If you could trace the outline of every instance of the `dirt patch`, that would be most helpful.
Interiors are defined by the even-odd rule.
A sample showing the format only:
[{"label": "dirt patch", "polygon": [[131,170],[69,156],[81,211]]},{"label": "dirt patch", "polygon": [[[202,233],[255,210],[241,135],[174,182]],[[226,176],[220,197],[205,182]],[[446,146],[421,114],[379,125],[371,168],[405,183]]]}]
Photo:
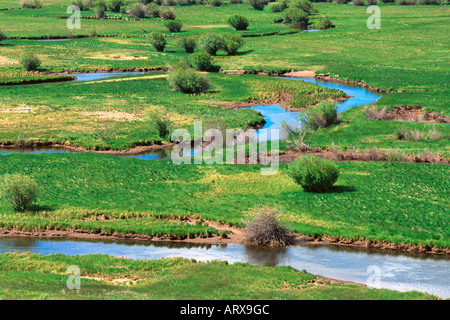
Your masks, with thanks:
[{"label": "dirt patch", "polygon": [[430,111],[424,111],[425,107],[420,105],[415,106],[405,105],[395,106],[391,107],[391,112],[386,112],[383,108],[379,113],[379,120],[395,120],[408,122],[431,123],[450,123],[450,117],[444,115],[443,112],[439,113]]},{"label": "dirt patch", "polygon": [[328,73],[326,74],[317,74],[315,77],[316,79],[324,81],[332,81],[347,84],[358,86],[366,88],[371,91],[375,92],[384,93],[389,93],[394,91],[377,88],[372,87],[362,81],[355,81],[351,80],[341,79],[337,77],[333,77]]},{"label": "dirt patch", "polygon": [[284,76],[288,77],[307,78],[315,78],[316,74],[317,73],[313,70],[305,70],[301,71],[292,71],[284,74]]},{"label": "dirt patch", "polygon": [[101,119],[122,120],[131,121],[141,120],[142,119],[134,114],[132,114],[123,112],[111,111],[98,111],[94,112],[82,112],[81,115],[86,116],[92,116],[97,117]]},{"label": "dirt patch", "polygon": [[0,109],[0,112],[3,113],[15,113],[13,112],[22,113],[29,113],[31,112],[31,108],[29,107],[21,107],[23,108],[9,109]]}]

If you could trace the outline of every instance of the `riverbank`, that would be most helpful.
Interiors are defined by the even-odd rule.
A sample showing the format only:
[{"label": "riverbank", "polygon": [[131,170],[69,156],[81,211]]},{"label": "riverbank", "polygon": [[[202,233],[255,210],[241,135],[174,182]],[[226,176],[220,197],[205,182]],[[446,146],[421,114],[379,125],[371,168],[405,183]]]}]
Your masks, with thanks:
[{"label": "riverbank", "polygon": [[[439,299],[434,296],[417,292],[399,292],[383,289],[371,289],[361,285],[345,281],[339,281],[317,276],[285,267],[262,267],[239,263],[230,264],[218,261],[206,262],[198,262],[194,259],[185,259],[177,258],[150,260],[132,260],[101,255],[90,255],[74,257],[61,255],[46,256],[27,253],[23,254],[8,253],[0,255],[0,284],[0,298],[9,299],[125,299],[301,299]],[[81,290],[68,290],[66,284],[68,278],[67,267],[77,265],[81,272]],[[96,266],[104,266],[101,271]]]}]

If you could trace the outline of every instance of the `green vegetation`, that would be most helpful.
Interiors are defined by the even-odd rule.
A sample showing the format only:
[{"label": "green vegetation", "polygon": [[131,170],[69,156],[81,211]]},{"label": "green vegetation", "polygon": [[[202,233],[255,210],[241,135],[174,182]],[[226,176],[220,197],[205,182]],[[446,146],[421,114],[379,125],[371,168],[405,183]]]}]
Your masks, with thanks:
[{"label": "green vegetation", "polygon": [[19,211],[23,211],[28,210],[35,200],[38,190],[38,185],[34,180],[27,176],[20,174],[16,174],[10,175],[6,174],[0,181],[0,196],[4,201],[8,202],[12,206],[14,210]]},{"label": "green vegetation", "polygon": [[180,68],[178,69],[172,70],[167,79],[168,83],[172,87],[174,91],[179,91],[185,93],[195,93],[195,94],[203,92],[207,90],[211,87],[211,82],[207,75],[198,72],[192,69],[188,68]]},{"label": "green vegetation", "polygon": [[230,16],[227,21],[231,26],[237,30],[247,30],[247,29],[249,25],[248,19],[243,16],[239,15],[232,15],[234,16]]},{"label": "green vegetation", "polygon": [[339,171],[335,164],[331,161],[313,156],[304,156],[297,159],[289,165],[289,170],[288,172],[289,176],[307,192],[322,192],[331,190],[338,179],[339,175]]},{"label": "green vegetation", "polygon": [[41,64],[41,62],[38,57],[37,57],[33,54],[29,53],[25,53],[20,59],[20,61],[22,65],[26,71],[30,71],[37,70]]},{"label": "green vegetation", "polygon": [[197,52],[190,56],[189,61],[190,65],[194,68],[201,71],[206,71],[210,70],[213,64],[214,60],[211,55],[206,52]]},{"label": "green vegetation", "polygon": [[330,102],[323,101],[325,102],[321,102],[315,106],[307,109],[302,116],[302,120],[308,128],[312,130],[316,130],[320,128],[325,128],[336,123],[337,121],[337,104]]},{"label": "green vegetation", "polygon": [[159,52],[163,52],[166,45],[166,41],[163,34],[155,31],[150,34],[149,34],[148,38],[151,45],[153,45],[155,49]]},{"label": "green vegetation", "polygon": [[42,189],[34,213],[15,213],[6,202],[0,202],[0,228],[14,228],[27,231],[53,229],[86,229],[108,232],[187,236],[197,234],[215,233],[212,228],[163,219],[157,217],[184,217],[188,216],[243,226],[242,219],[261,205],[281,209],[283,221],[289,224],[291,230],[313,236],[325,235],[350,239],[363,239],[401,243],[434,245],[440,247],[450,247],[448,219],[449,193],[449,166],[411,163],[355,162],[340,162],[335,164],[341,173],[333,191],[325,193],[306,193],[287,175],[287,165],[280,165],[280,172],[272,176],[261,176],[260,166],[214,165],[175,165],[170,161],[147,161],[94,154],[9,154],[1,157],[0,171],[8,174],[21,173],[33,178]]},{"label": "green vegetation", "polygon": [[[436,297],[423,293],[413,292],[402,293],[388,290],[372,289],[362,286],[329,283],[327,279],[285,267],[261,267],[238,263],[230,265],[220,261],[204,262],[177,258],[153,260],[132,260],[101,255],[92,255],[72,257],[61,255],[44,256],[26,253],[22,254],[7,253],[0,256],[0,284],[0,298],[9,299],[144,299],[279,299],[287,300],[294,299],[401,299],[436,299]],[[79,265],[81,272],[81,290],[67,290],[66,284],[69,276],[66,272],[70,265]]]}]

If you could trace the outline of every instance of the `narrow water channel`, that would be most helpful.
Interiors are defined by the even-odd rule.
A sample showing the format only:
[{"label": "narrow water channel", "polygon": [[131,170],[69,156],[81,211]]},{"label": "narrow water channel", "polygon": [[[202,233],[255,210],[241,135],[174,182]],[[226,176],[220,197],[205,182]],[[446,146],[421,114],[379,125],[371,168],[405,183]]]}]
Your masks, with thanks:
[{"label": "narrow water channel", "polygon": [[369,278],[379,271],[380,279],[380,287],[400,291],[416,291],[425,292],[445,298],[450,298],[450,259],[444,257],[411,255],[368,250],[361,250],[339,247],[301,245],[278,249],[234,244],[224,245],[206,245],[154,243],[133,243],[56,240],[17,239],[3,238],[0,242],[0,253],[13,252],[31,252],[45,255],[54,254],[64,254],[69,256],[91,254],[105,254],[132,259],[154,259],[175,257],[192,258],[201,261],[220,260],[232,263],[239,262],[259,265],[282,266],[290,266],[299,270],[305,269],[309,273],[335,279],[350,281],[363,284],[370,284]]}]

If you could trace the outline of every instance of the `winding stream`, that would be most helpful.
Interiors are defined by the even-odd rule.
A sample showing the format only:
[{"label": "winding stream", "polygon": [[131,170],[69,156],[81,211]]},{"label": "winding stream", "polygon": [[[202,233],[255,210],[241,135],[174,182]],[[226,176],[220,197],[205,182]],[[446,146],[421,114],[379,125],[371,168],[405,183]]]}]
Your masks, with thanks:
[{"label": "winding stream", "polygon": [[305,270],[310,273],[330,278],[365,284],[370,284],[369,277],[374,275],[369,267],[380,272],[380,287],[400,291],[416,291],[425,292],[445,298],[450,298],[450,259],[437,256],[425,256],[398,254],[369,250],[360,250],[348,248],[325,246],[301,245],[278,249],[234,244],[224,245],[210,245],[151,243],[100,242],[92,241],[19,239],[4,238],[0,240],[0,253],[13,252],[30,252],[46,255],[59,253],[67,255],[102,254],[133,259],[154,259],[176,257],[193,258],[200,261],[221,260],[231,263],[240,262],[258,265],[283,266],[290,266],[299,270]]}]

